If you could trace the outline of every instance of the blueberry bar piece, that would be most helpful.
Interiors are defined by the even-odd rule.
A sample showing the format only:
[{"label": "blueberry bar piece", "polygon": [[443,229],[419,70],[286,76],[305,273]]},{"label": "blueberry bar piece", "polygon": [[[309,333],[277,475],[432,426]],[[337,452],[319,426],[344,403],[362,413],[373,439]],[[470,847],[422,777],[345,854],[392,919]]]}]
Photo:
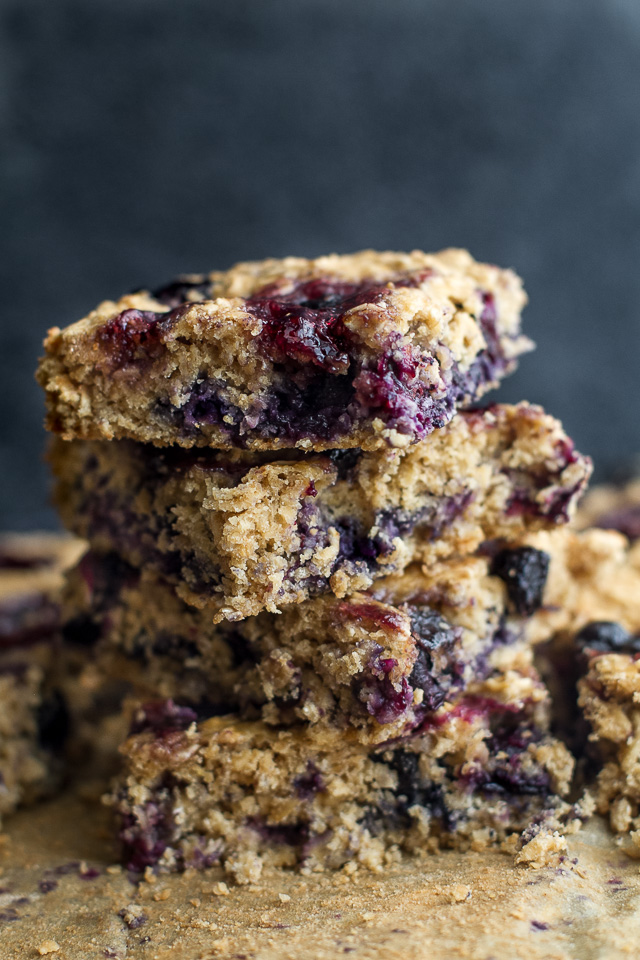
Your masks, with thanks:
[{"label": "blueberry bar piece", "polygon": [[581,528],[594,527],[619,531],[633,541],[640,539],[640,480],[636,478],[625,484],[603,484],[590,489],[582,502],[576,521],[577,526]]},{"label": "blueberry bar piece", "polygon": [[640,846],[640,728],[640,634],[632,634],[615,621],[596,621],[588,625],[575,636],[576,650],[583,672],[578,682],[578,706],[582,718],[587,722],[588,738],[586,753],[591,764],[597,764],[598,774],[592,789],[597,810],[608,817],[613,830],[624,835],[627,849],[636,857]]},{"label": "blueberry bar piece", "polygon": [[546,546],[550,563],[541,607],[526,623],[525,632],[534,643],[549,637],[548,642],[537,647],[539,660],[557,690],[559,729],[581,759],[583,777],[600,813],[607,815],[614,830],[624,835],[629,848],[637,847],[640,825],[640,540],[632,544],[618,532],[593,528],[577,532],[566,529],[557,532],[551,543],[544,533],[535,537],[538,547]]},{"label": "blueberry bar piece", "polygon": [[295,447],[305,450],[408,445],[446,424],[458,409],[474,401],[516,367],[516,358],[532,346],[520,333],[520,314],[526,299],[519,280],[511,271],[476,262],[463,250],[447,250],[438,254],[365,252],[309,260],[294,258],[240,264],[227,271],[183,278],[153,293],[141,292],[103,303],[84,319],[62,330],[50,330],[37,377],[47,394],[49,428],[67,439],[131,439],[150,444],[267,450]]},{"label": "blueberry bar piece", "polygon": [[70,538],[44,534],[0,535],[0,816],[4,817],[21,805],[51,792],[59,783],[63,765],[62,756],[69,730],[69,712],[60,674],[59,624],[60,616],[59,594],[62,583],[62,570],[76,559],[82,547]]},{"label": "blueberry bar piece", "polygon": [[490,560],[479,557],[445,562],[422,569],[414,565],[403,573],[378,580],[374,588],[342,599],[327,595],[288,608],[280,615],[266,613],[235,623],[214,624],[205,612],[185,604],[169,584],[132,568],[117,558],[88,553],[69,576],[64,608],[64,635],[70,643],[76,634],[96,636],[94,656],[102,674],[131,683],[138,698],[171,698],[205,713],[211,705],[275,725],[305,724],[339,730],[362,743],[377,743],[419,731],[443,704],[452,702],[466,688],[511,657],[522,636],[522,617],[512,608],[504,580],[490,572]]},{"label": "blueberry bar piece", "polygon": [[413,851],[447,847],[481,849],[550,819],[556,826],[569,823],[576,814],[560,797],[568,792],[574,762],[565,747],[549,735],[547,691],[530,665],[493,676],[452,703],[442,706],[419,736],[388,741],[372,751],[329,729],[274,728],[259,722],[244,722],[234,715],[198,719],[195,712],[171,701],[155,701],[142,706],[134,717],[132,734],[122,747],[126,769],[107,800],[117,812],[125,865],[139,872],[149,867],[170,871],[221,863],[239,883],[257,881],[264,863],[307,868],[336,868],[351,860],[378,871],[402,850]]},{"label": "blueberry bar piece", "polygon": [[156,448],[127,441],[55,441],[50,457],[58,481],[56,498],[65,524],[104,551],[114,550],[135,565],[152,568],[176,585],[187,602],[207,608],[214,619],[236,620],[331,591],[339,596],[367,588],[380,576],[402,570],[412,561],[433,562],[445,556],[470,554],[485,540],[514,539],[531,530],[553,528],[570,518],[590,472],[590,461],[577,453],[558,422],[536,407],[522,403],[460,413],[447,426],[411,447],[304,454],[294,451],[274,461],[255,453],[198,452]]},{"label": "blueberry bar piece", "polygon": [[550,533],[543,531],[528,535],[524,549],[532,548],[547,555],[549,563],[541,601],[534,615],[526,623],[526,633],[530,642],[537,644],[554,636],[560,642],[573,637],[584,627],[593,622],[608,621],[619,623],[624,629],[633,633],[640,630],[640,542],[630,543],[628,539],[617,531],[592,528],[579,531],[566,527]]}]

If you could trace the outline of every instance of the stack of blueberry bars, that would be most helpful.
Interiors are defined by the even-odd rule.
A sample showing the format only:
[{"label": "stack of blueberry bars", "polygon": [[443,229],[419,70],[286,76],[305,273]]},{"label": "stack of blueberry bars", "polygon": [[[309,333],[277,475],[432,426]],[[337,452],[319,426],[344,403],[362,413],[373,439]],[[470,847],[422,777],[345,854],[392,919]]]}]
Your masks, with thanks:
[{"label": "stack of blueberry bars", "polygon": [[[66,527],[89,545],[65,578],[62,633],[73,650],[82,649],[102,682],[126,687],[122,771],[108,793],[127,866],[134,871],[222,865],[241,883],[257,880],[265,863],[324,870],[355,862],[377,870],[404,851],[501,845],[526,853],[541,833],[572,829],[588,812],[589,802],[576,803],[574,744],[556,734],[563,721],[550,692],[591,722],[577,774],[598,776],[595,801],[617,827],[635,828],[640,787],[626,778],[628,740],[607,739],[615,709],[640,740],[640,711],[630,693],[626,707],[599,685],[614,684],[619,698],[638,646],[640,561],[634,566],[623,534],[593,529],[578,533],[570,523],[591,469],[554,419],[532,404],[477,406],[533,345],[519,330],[525,296],[516,274],[474,261],[465,251],[448,250],[435,255],[364,252],[352,255],[246,263],[208,276],[186,276],[154,293],[140,292],[101,305],[83,321],[49,332],[37,378],[46,391],[57,506]],[[581,688],[579,701],[563,689],[568,677]]]}]

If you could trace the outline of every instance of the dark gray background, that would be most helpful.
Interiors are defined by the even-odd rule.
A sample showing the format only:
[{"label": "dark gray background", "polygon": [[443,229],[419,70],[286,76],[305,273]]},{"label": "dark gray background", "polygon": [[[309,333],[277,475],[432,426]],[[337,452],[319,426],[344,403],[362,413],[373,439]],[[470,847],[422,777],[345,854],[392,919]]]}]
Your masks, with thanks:
[{"label": "dark gray background", "polygon": [[238,259],[359,249],[468,246],[476,256],[518,269],[532,298],[525,325],[540,346],[500,393],[501,398],[538,400],[562,418],[582,450],[593,454],[602,476],[640,451],[640,270],[640,4],[635,0],[108,0],[0,0],[0,219],[1,320],[0,527],[19,528],[56,523],[46,501],[41,399],[31,377],[45,328],[76,320],[101,299],[189,271],[228,266]]}]

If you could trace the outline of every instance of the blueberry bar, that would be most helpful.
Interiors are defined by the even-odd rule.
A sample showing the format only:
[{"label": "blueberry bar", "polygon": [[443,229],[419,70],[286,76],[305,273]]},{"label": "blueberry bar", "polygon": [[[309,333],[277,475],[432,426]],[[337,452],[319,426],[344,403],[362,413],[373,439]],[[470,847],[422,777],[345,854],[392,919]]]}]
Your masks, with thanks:
[{"label": "blueberry bar", "polygon": [[50,330],[37,377],[47,394],[49,428],[67,439],[129,439],[159,445],[275,450],[294,446],[305,450],[408,445],[445,425],[459,408],[473,402],[515,367],[517,357],[533,346],[520,332],[520,314],[526,300],[519,278],[510,271],[475,262],[464,250],[447,250],[438,254],[365,252],[309,260],[294,258],[239,264],[227,271],[182,278],[153,293],[141,292],[103,303],[84,319],[62,330]]},{"label": "blueberry bar", "polygon": [[153,569],[175,584],[188,603],[207,608],[213,618],[235,620],[267,610],[274,611],[330,590],[338,596],[369,587],[380,576],[404,569],[410,561],[432,562],[448,555],[467,555],[487,540],[511,540],[528,531],[560,525],[570,517],[590,472],[590,461],[577,453],[556,419],[525,403],[460,413],[446,427],[410,447],[364,452],[360,450],[307,454],[291,451],[276,461],[263,459],[260,453],[164,450],[127,441],[55,441],[50,456],[57,479],[57,502],[66,525],[104,551],[115,550],[135,565]]},{"label": "blueberry bar", "polygon": [[617,485],[604,483],[589,490],[582,503],[576,521],[577,525],[582,528],[591,527],[616,530],[624,534],[632,541],[640,538],[640,480],[634,479],[625,484]]},{"label": "blueberry bar", "polygon": [[69,711],[60,669],[59,594],[62,583],[62,570],[77,559],[81,546],[70,538],[44,534],[0,536],[0,817],[9,814],[18,806],[51,792],[59,782],[62,769],[62,756],[69,729]]},{"label": "blueberry bar", "polygon": [[[168,583],[138,571],[112,555],[87,554],[68,577],[63,632],[69,644],[77,634],[95,637],[94,655],[101,674],[130,682],[141,698],[169,698],[191,705],[198,714],[212,705],[275,725],[306,724],[342,731],[363,743],[377,743],[419,731],[442,705],[456,699],[471,683],[487,675],[510,656],[522,637],[523,615],[510,601],[515,589],[490,571],[497,561],[479,557],[445,562],[422,569],[414,565],[401,574],[383,578],[370,590],[339,599],[329,594],[288,608],[280,615],[266,613],[235,623],[213,624],[207,613],[185,604]],[[529,616],[542,598],[547,557],[540,553],[536,584],[529,583]],[[504,566],[511,553],[504,551],[497,556]]]},{"label": "blueberry bar", "polygon": [[257,881],[264,863],[311,868],[338,867],[351,860],[379,871],[403,849],[410,851],[448,847],[481,849],[529,828],[529,837],[547,820],[557,827],[576,819],[576,811],[559,798],[568,792],[574,762],[564,746],[548,734],[548,694],[533,668],[526,661],[471,687],[457,700],[441,707],[417,737],[388,741],[371,750],[328,728],[275,728],[229,715],[199,719],[194,711],[170,701],[147,702],[135,715],[130,738],[121,746],[126,770],[108,798],[118,815],[124,862],[130,870],[199,868],[221,863],[238,882]]},{"label": "blueberry bar", "polygon": [[614,621],[630,632],[640,631],[640,542],[630,543],[625,536],[613,530],[589,529],[578,531],[566,527],[551,534],[544,531],[528,535],[526,542],[529,546],[549,556],[549,565],[541,603],[534,615],[526,623],[526,633],[529,641],[535,644],[553,637],[564,638],[574,636],[589,623],[599,621]]},{"label": "blueberry bar", "polygon": [[628,846],[638,845],[640,822],[640,541],[632,544],[620,533],[596,528],[577,532],[566,529],[557,532],[552,544],[544,534],[535,537],[538,548],[545,547],[551,560],[541,606],[526,624],[525,630],[534,643],[549,637],[549,642],[538,647],[540,660],[558,692],[560,729],[576,753],[582,757],[583,774],[600,813],[608,814],[613,830],[627,834]]},{"label": "blueberry bar", "polygon": [[578,708],[588,727],[587,758],[599,768],[593,791],[596,807],[600,813],[607,814],[612,827],[616,832],[629,835],[626,839],[629,851],[640,848],[640,707],[640,635],[631,634],[615,622],[600,621],[589,624],[575,636],[576,653],[581,654],[583,673],[578,682]]}]

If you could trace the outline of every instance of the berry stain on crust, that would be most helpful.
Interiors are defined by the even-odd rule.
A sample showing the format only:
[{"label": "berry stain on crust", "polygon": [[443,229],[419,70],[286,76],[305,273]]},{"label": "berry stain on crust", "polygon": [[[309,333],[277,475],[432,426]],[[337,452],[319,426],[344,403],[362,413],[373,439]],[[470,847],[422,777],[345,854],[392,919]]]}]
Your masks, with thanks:
[{"label": "berry stain on crust", "polygon": [[152,731],[156,737],[161,737],[165,732],[184,731],[198,719],[198,715],[192,708],[176,704],[170,699],[160,701],[151,701],[144,704],[137,713],[132,722],[130,733],[132,735],[145,731]]},{"label": "berry stain on crust", "polygon": [[151,360],[159,356],[162,348],[162,336],[167,327],[172,321],[172,314],[130,309],[124,311],[100,328],[96,335],[98,341],[108,351],[110,364],[115,369],[127,367],[139,361]]},{"label": "berry stain on crust", "polygon": [[[422,722],[426,714],[433,713],[443,704],[460,679],[462,671],[459,655],[460,630],[450,625],[440,614],[428,608],[408,607],[412,634],[417,650],[416,658],[409,678],[404,677],[394,682],[390,676],[398,665],[395,659],[382,657],[383,647],[370,659],[367,676],[355,683],[356,695],[365,706],[368,713],[381,724],[393,723],[414,708],[413,727]],[[387,629],[398,630],[404,626],[404,621],[397,611],[387,610],[382,604],[361,602],[343,604],[341,609],[348,612],[349,617],[377,623]],[[422,691],[422,701],[414,707],[414,693],[417,689]]]}]

